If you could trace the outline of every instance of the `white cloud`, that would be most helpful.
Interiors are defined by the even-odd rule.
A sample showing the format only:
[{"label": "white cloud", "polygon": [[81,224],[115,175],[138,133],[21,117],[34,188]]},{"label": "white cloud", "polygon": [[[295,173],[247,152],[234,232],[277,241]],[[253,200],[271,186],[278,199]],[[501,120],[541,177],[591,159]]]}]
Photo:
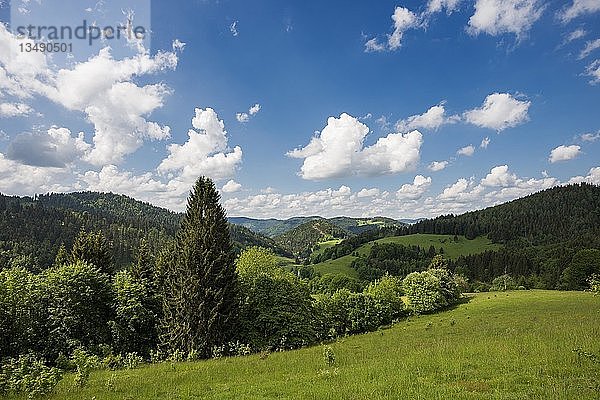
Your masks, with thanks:
[{"label": "white cloud", "polygon": [[356,175],[377,175],[402,172],[415,168],[419,160],[422,141],[422,134],[416,130],[405,134],[395,133],[378,139],[376,143],[364,148],[364,140],[369,131],[368,127],[356,118],[342,112],[339,118],[330,117],[325,128],[304,147],[290,151],[287,155],[294,158],[304,158],[300,174],[303,179],[314,180]]},{"label": "white cloud", "polygon": [[448,164],[449,164],[448,161],[434,161],[429,164],[428,169],[434,172],[439,171],[445,169]]},{"label": "white cloud", "polygon": [[255,104],[249,108],[249,115],[252,115],[250,116],[257,114],[261,109],[261,105],[257,103]]},{"label": "white cloud", "polygon": [[481,185],[474,185],[473,180],[468,180],[464,178],[460,178],[453,184],[444,188],[441,194],[437,196],[437,200],[448,200],[459,203],[464,203],[476,200],[483,192],[485,188]]},{"label": "white cloud", "polygon": [[497,166],[491,169],[490,173],[483,179],[481,180],[481,184],[488,187],[507,187],[513,185],[517,180],[516,175],[509,172],[508,165],[504,165],[500,166]]},{"label": "white cloud", "polygon": [[0,117],[6,117],[25,116],[33,112],[33,109],[28,105],[24,103],[0,103]]},{"label": "white cloud", "polygon": [[600,48],[600,39],[598,39],[591,41],[587,41],[586,44],[585,48],[580,52],[579,59],[582,59],[586,57],[594,51],[599,48]]},{"label": "white cloud", "polygon": [[589,82],[593,85],[600,83],[600,59],[596,59],[596,60],[589,64],[586,68],[585,75],[589,76],[592,78]]},{"label": "white cloud", "polygon": [[579,183],[586,182],[591,184],[600,185],[600,167],[594,167],[589,170],[589,171],[588,175],[584,177],[582,176],[577,176],[570,179],[568,183]]},{"label": "white cloud", "polygon": [[243,123],[247,123],[250,119],[250,118],[258,113],[261,109],[261,105],[257,103],[255,104],[249,108],[248,112],[246,112],[236,113],[236,118],[238,122]]},{"label": "white cloud", "polygon": [[5,194],[32,195],[35,193],[58,192],[62,192],[76,189],[72,177],[72,173],[69,169],[48,167],[42,167],[26,165],[6,158],[4,154],[0,153],[0,184],[1,192]]},{"label": "white cloud", "polygon": [[586,14],[589,14],[600,11],[600,2],[597,0],[573,0],[572,4],[566,7],[557,13],[557,17],[564,23],[568,23],[573,19]]},{"label": "white cloud", "polygon": [[473,155],[475,151],[475,147],[473,145],[469,145],[464,147],[463,147],[458,150],[457,150],[456,154],[458,155],[471,156]]},{"label": "white cloud", "polygon": [[485,137],[481,142],[480,144],[480,148],[486,149],[490,143],[490,141],[489,137]]},{"label": "white cloud", "polygon": [[571,145],[569,146],[561,145],[552,150],[550,154],[549,161],[552,163],[570,160],[576,158],[580,153],[581,146],[575,145]]},{"label": "white cloud", "polygon": [[581,140],[588,142],[593,142],[599,139],[600,139],[600,132],[596,133],[597,134],[589,133],[581,134],[580,136]]},{"label": "white cloud", "polygon": [[426,12],[428,14],[440,12],[445,9],[447,14],[449,14],[456,10],[461,0],[429,0],[427,5]]},{"label": "white cloud", "polygon": [[404,184],[396,193],[397,199],[405,199],[416,200],[422,197],[423,195],[430,186],[432,181],[431,177],[425,177],[421,175],[416,175],[414,179],[412,184]]},{"label": "white cloud", "polygon": [[365,198],[378,196],[381,192],[378,188],[373,188],[369,189],[363,188],[357,193],[357,197],[360,198]]},{"label": "white cloud", "polygon": [[467,111],[463,114],[467,122],[477,126],[496,130],[499,132],[507,128],[513,127],[523,123],[529,119],[528,112],[531,102],[518,100],[508,93],[494,93],[487,96],[482,107]]},{"label": "white cloud", "polygon": [[455,123],[459,120],[459,116],[446,116],[446,112],[444,106],[444,102],[431,107],[425,113],[418,115],[414,115],[397,122],[395,127],[398,132],[406,132],[412,130],[421,128],[435,130],[445,124]]},{"label": "white cloud", "polygon": [[565,38],[564,43],[569,43],[573,41],[584,37],[588,33],[583,29],[579,28],[569,33]]},{"label": "white cloud", "polygon": [[186,45],[186,43],[179,40],[180,39],[175,39],[172,43],[172,47],[173,51],[183,51]]},{"label": "white cloud", "polygon": [[242,185],[238,183],[233,180],[229,180],[224,186],[223,184],[222,191],[225,193],[233,193],[239,191],[242,187]]},{"label": "white cloud", "polygon": [[419,16],[407,8],[398,6],[395,9],[391,17],[393,21],[393,32],[387,36],[387,42],[385,43],[380,42],[377,38],[371,38],[365,42],[365,52],[379,52],[387,50],[392,51],[396,50],[402,46],[402,39],[405,31],[423,26]]},{"label": "white cloud", "polygon": [[11,159],[26,165],[45,167],[53,167],[62,168],[71,163],[81,158],[90,150],[91,146],[85,142],[83,132],[80,132],[77,137],[72,137],[69,129],[65,128],[51,127],[47,132],[39,133],[22,133],[16,136],[8,146],[6,156]]},{"label": "white cloud", "polygon": [[236,19],[230,26],[230,31],[234,37],[237,37],[239,34],[237,27],[238,22]]},{"label": "white cloud", "polygon": [[365,42],[365,52],[382,52],[386,50],[386,48],[385,44],[381,43],[376,39],[378,38],[371,38]]},{"label": "white cloud", "polygon": [[392,34],[388,37],[388,45],[390,50],[395,50],[400,47],[401,47],[402,43],[401,43],[404,32],[409,29],[415,27],[419,25],[419,20],[416,14],[406,8],[402,7],[396,7],[393,16],[392,14],[392,19],[394,22],[394,30]]},{"label": "white cloud", "polygon": [[468,32],[474,35],[481,33],[485,33],[495,36],[507,33],[513,33],[520,39],[527,33],[535,21],[537,21],[542,14],[544,8],[539,0],[477,0],[475,4],[475,12],[470,18],[468,24]]},{"label": "white cloud", "polygon": [[242,160],[242,149],[237,146],[230,152],[227,147],[228,140],[223,121],[219,120],[215,111],[211,108],[202,109],[196,108],[192,123],[193,129],[188,130],[188,139],[183,145],[172,144],[167,147],[169,154],[167,158],[163,159],[158,167],[158,171],[163,174],[175,171],[179,172],[182,183],[192,183],[201,175],[205,175],[217,180],[231,177]]}]

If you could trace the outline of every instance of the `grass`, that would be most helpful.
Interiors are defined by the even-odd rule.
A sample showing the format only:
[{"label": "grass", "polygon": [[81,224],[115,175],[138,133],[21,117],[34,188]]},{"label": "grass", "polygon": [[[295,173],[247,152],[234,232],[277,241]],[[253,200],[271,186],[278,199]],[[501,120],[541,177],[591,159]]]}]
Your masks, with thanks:
[{"label": "grass", "polygon": [[311,257],[311,258],[322,253],[325,249],[332,247],[341,242],[344,239],[333,239],[327,241],[321,242],[317,244],[318,248],[314,251],[312,252]]},{"label": "grass", "polygon": [[72,376],[67,376],[59,385],[53,399],[289,399],[576,399],[598,399],[600,387],[600,365],[587,358],[579,358],[573,349],[580,348],[598,355],[600,351],[600,298],[584,292],[522,291],[504,293],[478,294],[469,302],[449,311],[403,321],[386,330],[342,339],[330,345],[336,361],[330,368],[324,359],[322,346],[272,354],[265,358],[258,355],[190,363],[164,364],[143,367],[135,370],[93,372],[87,388],[75,389]]},{"label": "grass", "polygon": [[[356,252],[362,256],[367,256],[374,243],[395,243],[407,245],[417,245],[428,250],[432,244],[438,252],[442,246],[444,249],[444,256],[448,258],[455,259],[462,255],[474,254],[481,253],[487,250],[498,250],[501,246],[493,243],[486,237],[482,236],[471,240],[467,239],[463,236],[458,236],[458,241],[453,241],[454,235],[414,234],[412,235],[388,237],[367,243],[357,249]],[[328,260],[322,263],[314,264],[314,269],[322,274],[329,273],[338,273],[347,275],[353,277],[357,277],[357,272],[350,266],[356,257],[349,255],[333,260]]]},{"label": "grass", "polygon": [[351,255],[347,255],[333,260],[329,260],[313,265],[314,270],[322,274],[323,275],[329,273],[346,275],[354,278],[358,278],[358,274],[356,270],[351,266],[353,261],[357,258]]}]

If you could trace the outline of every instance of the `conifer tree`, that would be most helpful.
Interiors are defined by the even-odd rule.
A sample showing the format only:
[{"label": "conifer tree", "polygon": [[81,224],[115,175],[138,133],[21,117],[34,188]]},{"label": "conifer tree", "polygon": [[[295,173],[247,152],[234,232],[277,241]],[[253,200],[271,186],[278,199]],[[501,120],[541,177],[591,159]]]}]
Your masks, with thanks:
[{"label": "conifer tree", "polygon": [[100,231],[87,233],[82,230],[76,239],[73,245],[71,256],[72,261],[83,261],[92,264],[98,268],[101,272],[109,274],[113,272],[112,259],[109,243]]},{"label": "conifer tree", "polygon": [[68,253],[64,244],[65,243],[61,243],[61,246],[60,246],[55,258],[54,265],[55,266],[61,266],[69,263],[70,259],[70,257]]},{"label": "conifer tree", "polygon": [[163,298],[163,316],[161,326],[161,342],[166,351],[179,351],[185,354],[193,353],[204,358],[210,357],[214,346],[222,345],[231,339],[235,328],[237,277],[234,262],[234,255],[224,208],[219,203],[220,197],[212,181],[208,178],[200,177],[196,182],[188,199],[187,209],[174,245],[174,257],[161,257],[167,265],[161,266]]}]

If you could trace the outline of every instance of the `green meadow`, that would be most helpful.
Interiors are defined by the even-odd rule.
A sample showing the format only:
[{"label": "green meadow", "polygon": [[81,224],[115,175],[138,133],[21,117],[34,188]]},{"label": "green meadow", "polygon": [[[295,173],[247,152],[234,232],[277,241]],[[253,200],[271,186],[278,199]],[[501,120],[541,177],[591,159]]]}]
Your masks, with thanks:
[{"label": "green meadow", "polygon": [[330,344],[335,360],[331,366],[323,358],[324,346],[318,346],[292,351],[192,362],[150,365],[131,370],[93,372],[86,388],[75,388],[72,374],[62,380],[50,399],[355,399],[598,399],[600,393],[600,299],[587,292],[520,291],[476,294],[449,311],[402,320],[390,328],[367,334],[343,338]]}]

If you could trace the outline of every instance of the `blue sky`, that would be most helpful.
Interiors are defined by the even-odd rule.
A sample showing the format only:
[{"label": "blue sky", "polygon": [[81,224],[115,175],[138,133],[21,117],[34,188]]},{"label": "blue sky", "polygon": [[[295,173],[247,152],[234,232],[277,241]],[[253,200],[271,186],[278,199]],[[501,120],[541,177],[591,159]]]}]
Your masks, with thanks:
[{"label": "blue sky", "polygon": [[56,0],[37,3],[18,1],[1,5],[0,19],[12,23],[0,32],[4,45],[0,50],[0,192],[19,195],[57,191],[90,190],[118,192],[180,211],[190,186],[199,175],[209,175],[217,182],[230,215],[261,217],[288,217],[296,215],[422,217],[481,208],[561,184],[584,181],[600,184],[600,0],[539,1],[535,0],[446,0],[382,2],[192,1],[188,2],[130,1],[131,21],[152,31],[145,41],[99,41],[93,46],[77,46],[70,56],[19,53],[17,46],[25,40],[13,36],[17,23],[73,24],[82,19],[113,25],[125,20],[123,2],[69,2],[69,12],[59,10]]}]

